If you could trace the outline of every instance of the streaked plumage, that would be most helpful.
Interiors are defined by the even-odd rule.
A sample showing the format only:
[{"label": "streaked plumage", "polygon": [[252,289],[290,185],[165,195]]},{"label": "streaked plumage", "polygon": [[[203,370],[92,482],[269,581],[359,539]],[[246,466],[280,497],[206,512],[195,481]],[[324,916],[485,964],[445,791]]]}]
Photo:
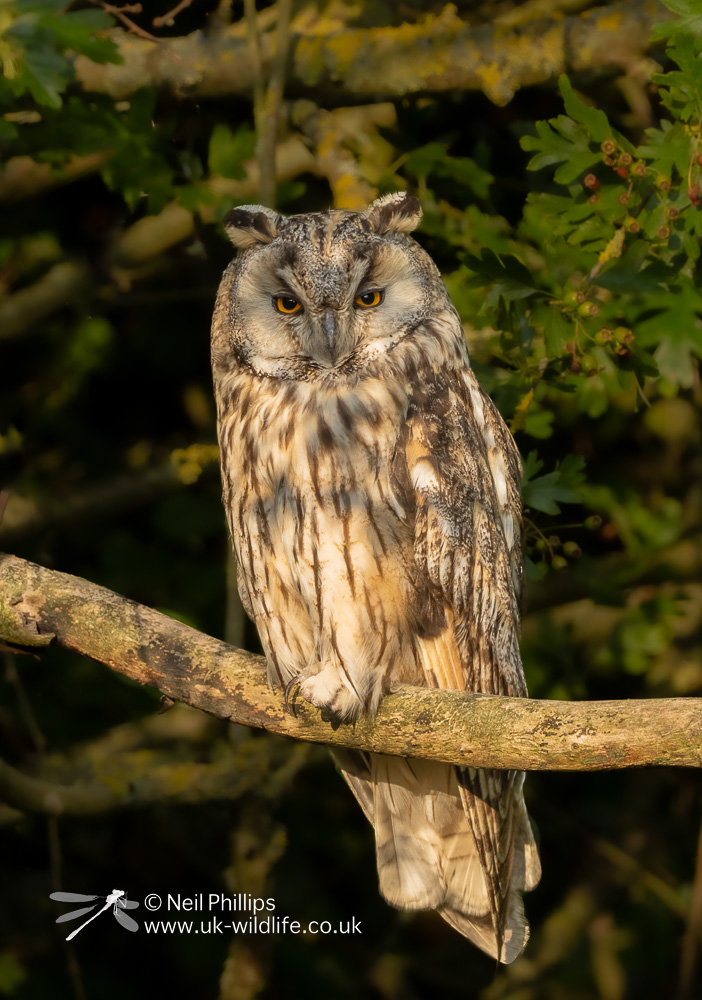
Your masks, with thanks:
[{"label": "streaked plumage", "polygon": [[[346,718],[375,711],[382,696],[404,684],[526,696],[517,639],[520,619],[521,547],[520,461],[509,431],[472,373],[460,321],[434,263],[408,234],[422,218],[417,200],[401,193],[379,199],[364,213],[333,211],[285,218],[256,205],[233,210],[224,223],[240,254],[224,273],[212,327],[212,354],[224,496],[244,607],[257,625],[268,662],[270,681],[284,688],[297,678],[301,696]],[[489,954],[509,963],[520,953],[528,937],[520,893],[539,882],[540,865],[522,795],[523,775],[376,755],[337,753],[346,779],[375,830],[380,890],[390,904],[405,909],[435,908],[452,925]]]}]

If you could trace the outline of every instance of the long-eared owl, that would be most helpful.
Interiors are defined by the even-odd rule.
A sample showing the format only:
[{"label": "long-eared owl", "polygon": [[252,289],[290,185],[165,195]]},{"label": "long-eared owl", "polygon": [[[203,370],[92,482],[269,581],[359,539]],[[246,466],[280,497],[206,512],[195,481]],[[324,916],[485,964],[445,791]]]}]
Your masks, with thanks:
[{"label": "long-eared owl", "polygon": [[[212,356],[224,498],[244,608],[257,626],[268,663],[269,680],[287,694],[296,683],[301,697],[346,719],[375,711],[382,696],[404,684],[518,696],[527,695],[518,645],[522,567],[519,455],[507,427],[472,372],[461,323],[434,262],[409,235],[422,217],[415,197],[401,193],[378,198],[365,212],[333,211],[286,217],[259,205],[236,208],[225,218],[225,228],[240,253],[223,274],[212,326]],[[469,768],[375,753],[337,754],[345,778],[375,830],[380,891],[391,905],[408,910],[432,908],[485,952],[505,963],[517,957],[529,937],[520,894],[538,883],[540,864],[522,793],[523,773]]]}]

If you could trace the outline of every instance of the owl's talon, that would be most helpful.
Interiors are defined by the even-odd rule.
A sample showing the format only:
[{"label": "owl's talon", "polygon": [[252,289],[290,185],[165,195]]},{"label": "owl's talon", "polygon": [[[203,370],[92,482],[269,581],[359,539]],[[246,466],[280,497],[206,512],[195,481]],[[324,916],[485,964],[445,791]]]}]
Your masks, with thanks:
[{"label": "owl's talon", "polygon": [[284,692],[284,707],[286,712],[290,712],[294,717],[296,714],[294,703],[290,703],[290,695],[295,686],[300,683],[300,679],[299,675],[295,675],[287,682]]}]

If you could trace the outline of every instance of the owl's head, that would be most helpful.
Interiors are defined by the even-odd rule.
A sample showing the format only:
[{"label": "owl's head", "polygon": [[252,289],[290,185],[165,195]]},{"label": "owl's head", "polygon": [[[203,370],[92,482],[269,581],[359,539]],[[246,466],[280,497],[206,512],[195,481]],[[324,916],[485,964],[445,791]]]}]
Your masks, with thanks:
[{"label": "owl's head", "polygon": [[226,318],[227,342],[240,358],[260,373],[281,376],[348,369],[388,351],[431,316],[452,307],[441,278],[432,260],[408,234],[418,225],[422,214],[418,200],[405,192],[379,198],[364,212],[331,211],[286,217],[262,206],[245,206],[231,210],[223,221],[228,235],[241,252],[225,274],[216,311]]}]

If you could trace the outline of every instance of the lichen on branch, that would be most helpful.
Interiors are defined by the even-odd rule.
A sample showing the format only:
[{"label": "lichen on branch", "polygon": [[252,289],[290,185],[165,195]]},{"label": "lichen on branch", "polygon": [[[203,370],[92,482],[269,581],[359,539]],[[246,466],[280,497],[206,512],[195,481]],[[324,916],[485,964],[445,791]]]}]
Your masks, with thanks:
[{"label": "lichen on branch", "polygon": [[[561,73],[608,69],[630,69],[640,63],[648,49],[652,24],[672,16],[656,0],[624,0],[568,17],[558,10],[525,24],[491,23],[475,26],[461,19],[451,3],[438,15],[428,15],[423,21],[396,26],[346,27],[326,33],[305,31],[293,20],[291,28],[291,55],[287,91],[292,96],[325,96],[325,101],[360,102],[451,90],[482,90],[496,105],[507,104],[519,88],[556,79]],[[252,94],[258,74],[257,62],[241,22],[214,33],[200,32],[171,39],[157,48],[149,41],[116,29],[112,36],[119,46],[122,64],[95,64],[82,55],[76,61],[77,78],[86,90],[107,93],[120,100],[142,87],[164,86],[200,97]],[[260,37],[261,67],[264,77],[270,75],[275,53],[274,30]]]}]

